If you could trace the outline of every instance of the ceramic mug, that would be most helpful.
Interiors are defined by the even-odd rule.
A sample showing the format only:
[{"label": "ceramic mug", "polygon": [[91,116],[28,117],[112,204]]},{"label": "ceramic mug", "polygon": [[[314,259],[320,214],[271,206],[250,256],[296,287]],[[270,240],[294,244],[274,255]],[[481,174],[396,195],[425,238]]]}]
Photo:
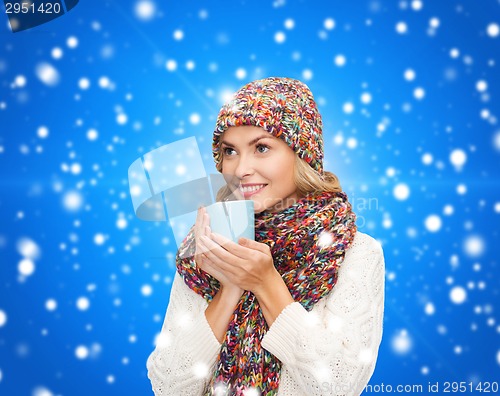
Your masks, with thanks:
[{"label": "ceramic mug", "polygon": [[213,232],[222,235],[236,243],[240,237],[244,237],[248,239],[255,240],[254,220],[254,202],[251,200],[240,200],[236,201],[228,201],[218,202],[205,207],[210,219],[210,227]]}]

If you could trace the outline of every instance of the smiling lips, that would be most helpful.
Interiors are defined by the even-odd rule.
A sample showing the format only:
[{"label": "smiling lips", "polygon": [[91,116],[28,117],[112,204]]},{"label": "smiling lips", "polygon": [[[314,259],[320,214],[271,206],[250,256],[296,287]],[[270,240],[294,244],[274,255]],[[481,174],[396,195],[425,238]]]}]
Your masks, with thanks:
[{"label": "smiling lips", "polygon": [[243,184],[245,185],[240,185],[239,188],[240,192],[244,195],[245,198],[249,198],[251,196],[259,192],[268,185],[266,184]]}]

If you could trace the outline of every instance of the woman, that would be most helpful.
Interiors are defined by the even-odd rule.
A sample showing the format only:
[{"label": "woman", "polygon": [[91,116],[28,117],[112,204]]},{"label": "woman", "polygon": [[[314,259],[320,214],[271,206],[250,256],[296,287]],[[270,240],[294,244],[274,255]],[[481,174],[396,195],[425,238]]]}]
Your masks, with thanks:
[{"label": "woman", "polygon": [[359,395],[373,373],[382,333],[384,277],[384,261],[381,246],[371,237],[356,230],[354,213],[335,176],[323,170],[322,120],[309,87],[297,80],[273,77],[252,82],[241,88],[219,113],[213,138],[213,154],[217,170],[236,182],[242,198],[253,200],[255,209],[255,241],[243,238],[236,243],[211,232],[209,216],[203,208],[199,210],[195,226],[181,246],[177,256],[177,270],[163,327],[156,346],[147,363],[149,377],[156,395],[227,395],[266,396]]}]

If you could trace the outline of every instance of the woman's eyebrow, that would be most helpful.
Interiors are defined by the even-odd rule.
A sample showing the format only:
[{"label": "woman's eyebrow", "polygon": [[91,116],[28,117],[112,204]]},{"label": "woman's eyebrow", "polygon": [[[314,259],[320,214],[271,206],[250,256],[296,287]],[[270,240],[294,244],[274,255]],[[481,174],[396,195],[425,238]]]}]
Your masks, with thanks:
[{"label": "woman's eyebrow", "polygon": [[223,144],[227,146],[235,148],[234,147],[234,145],[228,142],[223,140],[222,142],[221,140],[221,144]]},{"label": "woman's eyebrow", "polygon": [[[248,143],[248,146],[251,146],[256,143],[260,140],[266,138],[271,138],[271,136],[269,135],[261,135],[252,140]],[[231,143],[224,140],[220,142],[229,147],[235,148],[235,145]]]},{"label": "woman's eyebrow", "polygon": [[258,137],[257,137],[251,141],[250,141],[248,145],[251,146],[258,142],[258,141],[262,139],[270,138],[273,136],[269,134],[264,134],[266,135],[262,135]]}]

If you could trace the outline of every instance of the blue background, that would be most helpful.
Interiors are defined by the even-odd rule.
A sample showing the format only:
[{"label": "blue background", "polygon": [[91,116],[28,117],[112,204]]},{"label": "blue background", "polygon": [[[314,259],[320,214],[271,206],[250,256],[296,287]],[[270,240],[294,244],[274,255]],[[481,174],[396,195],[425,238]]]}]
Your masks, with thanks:
[{"label": "blue background", "polygon": [[[5,13],[0,18],[0,395],[152,395],[145,364],[163,320],[174,270],[175,244],[166,223],[146,223],[135,218],[128,189],[127,167],[145,152],[183,137],[196,136],[208,172],[214,171],[210,148],[211,133],[219,107],[229,94],[250,80],[273,75],[300,78],[311,87],[323,115],[327,169],[338,175],[357,212],[359,229],[383,243],[387,268],[384,334],[371,384],[388,386],[439,383],[443,394],[444,381],[494,381],[500,378],[499,254],[500,184],[499,69],[500,38],[489,24],[500,24],[499,1],[423,1],[421,9],[414,1],[231,1],[223,2],[185,1],[150,2],[86,0],[62,17],[27,31],[11,33]],[[345,55],[345,66],[335,64],[337,55]],[[406,33],[397,32],[400,21],[406,23]]]}]

